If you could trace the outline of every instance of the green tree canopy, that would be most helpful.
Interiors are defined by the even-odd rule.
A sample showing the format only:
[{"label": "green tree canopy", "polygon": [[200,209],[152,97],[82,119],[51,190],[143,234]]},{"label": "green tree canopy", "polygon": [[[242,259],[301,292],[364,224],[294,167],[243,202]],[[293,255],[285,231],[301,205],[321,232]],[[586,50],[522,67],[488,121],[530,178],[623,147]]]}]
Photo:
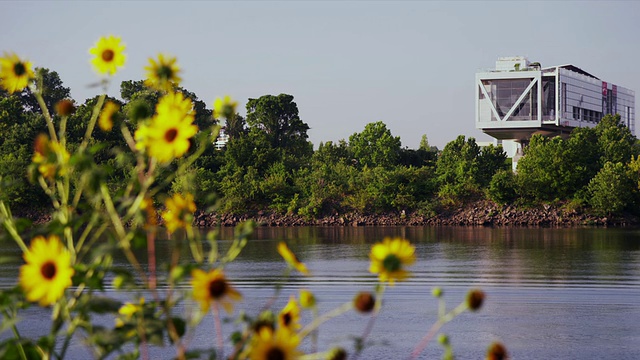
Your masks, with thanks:
[{"label": "green tree canopy", "polygon": [[377,122],[367,124],[362,132],[352,134],[349,138],[349,146],[355,158],[360,166],[378,167],[379,166],[388,168],[396,165],[400,154],[401,146],[400,137],[394,137],[391,132],[381,120]]}]

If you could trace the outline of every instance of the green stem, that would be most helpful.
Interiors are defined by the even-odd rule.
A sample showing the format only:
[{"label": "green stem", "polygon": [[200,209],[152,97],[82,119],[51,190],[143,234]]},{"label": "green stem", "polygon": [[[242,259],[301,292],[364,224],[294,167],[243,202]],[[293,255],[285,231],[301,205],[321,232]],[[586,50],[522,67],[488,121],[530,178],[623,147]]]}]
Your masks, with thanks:
[{"label": "green stem", "polygon": [[439,318],[437,322],[433,324],[431,328],[428,333],[424,336],[419,344],[415,348],[411,354],[410,359],[416,359],[419,354],[424,350],[433,336],[440,330],[440,328],[468,309],[468,306],[466,300],[459,305],[444,316]]},{"label": "green stem", "polygon": [[51,115],[50,114],[41,93],[41,87],[40,85],[36,91],[32,91],[42,111],[45,118],[50,136],[52,140],[57,142],[58,140]]},{"label": "green stem", "polygon": [[[20,354],[22,360],[27,360],[26,354],[23,347],[21,342],[18,341],[17,343]],[[17,340],[21,340],[21,336],[15,324],[12,324],[11,328],[14,335]],[[3,314],[4,314],[6,318],[12,318],[6,310],[3,310]]]},{"label": "green stem", "polygon": [[0,200],[0,213],[4,218],[2,224],[5,229],[14,240],[24,253],[29,250],[26,245],[18,233],[14,220],[10,211],[4,203],[4,202]]},{"label": "green stem", "polygon": [[333,318],[345,313],[353,308],[353,302],[350,301],[331,311],[322,315],[322,316],[318,317],[312,322],[306,326],[300,331],[299,335],[301,339],[306,337],[310,333],[316,329],[322,324],[327,321]]},{"label": "green stem", "polygon": [[92,116],[90,120],[82,142],[78,150],[78,153],[82,153],[87,146],[90,138],[103,105],[107,94],[102,94],[99,98],[97,103],[93,110]]},{"label": "green stem", "polygon": [[100,183],[100,191],[109,217],[118,237],[119,244],[128,260],[131,264],[140,274],[144,282],[148,282],[147,277],[132,251],[130,243],[133,233],[127,234],[123,224],[115,208],[105,183]]}]

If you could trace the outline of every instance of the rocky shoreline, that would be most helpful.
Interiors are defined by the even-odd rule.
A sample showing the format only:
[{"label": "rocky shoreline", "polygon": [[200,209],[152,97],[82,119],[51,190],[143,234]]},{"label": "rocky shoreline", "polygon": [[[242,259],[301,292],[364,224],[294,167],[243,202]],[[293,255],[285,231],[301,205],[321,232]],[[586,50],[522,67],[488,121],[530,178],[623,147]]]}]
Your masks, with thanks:
[{"label": "rocky shoreline", "polygon": [[[440,212],[433,216],[428,216],[416,212],[412,213],[398,213],[394,212],[379,214],[365,214],[355,213],[335,214],[322,217],[318,219],[309,219],[303,216],[262,211],[239,215],[202,212],[196,212],[194,225],[198,227],[233,226],[243,221],[254,220],[260,226],[282,227],[299,226],[489,226],[502,227],[511,226],[534,227],[568,227],[591,226],[612,227],[640,226],[640,220],[637,216],[627,215],[609,218],[596,216],[578,211],[550,205],[543,205],[535,207],[520,207],[512,205],[499,205],[489,201],[479,201],[460,208]],[[18,217],[27,218],[37,223],[45,223],[51,220],[50,214],[41,210],[24,209],[13,212]]]},{"label": "rocky shoreline", "polygon": [[223,226],[233,226],[240,222],[251,219],[255,221],[261,226],[418,226],[517,226],[553,227],[602,226],[614,226],[619,227],[640,225],[640,219],[635,216],[626,215],[613,218],[601,217],[549,205],[523,208],[510,205],[499,205],[489,201],[481,201],[458,209],[442,212],[430,217],[416,213],[390,213],[370,215],[356,213],[336,214],[316,219],[310,219],[297,215],[285,215],[262,211],[251,214],[238,215],[207,213],[197,213],[195,217],[195,225],[200,227]]}]

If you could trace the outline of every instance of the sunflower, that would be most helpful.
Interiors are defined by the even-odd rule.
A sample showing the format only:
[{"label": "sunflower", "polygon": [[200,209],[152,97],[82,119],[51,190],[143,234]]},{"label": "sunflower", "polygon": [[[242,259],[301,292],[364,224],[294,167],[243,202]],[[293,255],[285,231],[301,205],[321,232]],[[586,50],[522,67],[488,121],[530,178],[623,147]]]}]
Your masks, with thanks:
[{"label": "sunflower", "polygon": [[32,63],[26,60],[21,60],[15,53],[4,53],[4,57],[0,57],[0,86],[6,90],[11,94],[24,89],[28,85],[29,81],[36,76],[32,70]]},{"label": "sunflower", "polygon": [[57,175],[64,175],[70,158],[70,155],[66,149],[58,142],[54,141],[50,141],[46,135],[42,134],[37,136],[35,143],[35,151],[32,160],[33,164],[37,165],[38,172],[45,178],[52,179]]},{"label": "sunflower", "polygon": [[291,296],[289,301],[280,313],[278,317],[278,323],[281,328],[286,328],[291,331],[295,331],[301,328],[300,319],[300,308],[298,303],[294,296]]},{"label": "sunflower", "polygon": [[121,38],[110,35],[109,36],[100,38],[96,43],[94,47],[89,50],[90,54],[95,56],[91,61],[96,71],[100,74],[107,74],[112,75],[116,73],[118,69],[124,65],[127,56],[123,53],[126,47],[121,41]]},{"label": "sunflower", "polygon": [[224,96],[224,98],[217,98],[214,102],[214,117],[218,118],[222,116],[228,119],[235,115],[235,110],[237,106],[237,102],[232,100],[230,96]]},{"label": "sunflower", "polygon": [[400,238],[385,238],[382,243],[377,243],[371,248],[370,257],[371,261],[370,268],[370,272],[378,275],[381,282],[388,282],[392,287],[396,279],[400,281],[408,277],[409,273],[403,267],[415,263],[415,247],[410,244],[408,240]]},{"label": "sunflower", "polygon": [[52,235],[47,238],[40,236],[35,237],[32,241],[30,247],[24,254],[25,265],[21,266],[19,276],[19,281],[21,288],[25,291],[27,300],[33,302],[38,301],[41,306],[48,306],[53,304],[62,297],[66,288],[72,285],[72,278],[74,271],[71,267],[71,258],[69,253],[56,235]]},{"label": "sunflower", "polygon": [[269,360],[273,359],[288,360],[298,359],[302,354],[297,348],[300,342],[299,337],[285,328],[281,328],[274,332],[274,331],[267,327],[263,327],[254,337],[249,350],[249,359],[254,360]]},{"label": "sunflower", "polygon": [[306,275],[309,275],[309,272],[305,264],[300,262],[296,256],[288,247],[285,242],[280,242],[277,249],[279,253],[289,265],[291,267]]},{"label": "sunflower", "polygon": [[219,302],[229,314],[233,311],[233,303],[230,301],[238,301],[242,299],[241,294],[231,287],[229,283],[226,279],[222,270],[217,269],[206,272],[199,269],[195,269],[191,272],[192,278],[191,282],[193,289],[193,296],[195,300],[199,302],[203,312],[207,312],[212,301]]},{"label": "sunflower", "polygon": [[185,98],[181,92],[169,92],[160,99],[156,107],[157,114],[168,113],[175,109],[186,115],[193,115],[193,103],[190,98]]},{"label": "sunflower", "polygon": [[102,111],[98,120],[98,124],[100,128],[104,131],[111,131],[113,124],[113,120],[115,115],[119,111],[120,107],[119,105],[111,101],[107,101]]},{"label": "sunflower", "polygon": [[165,203],[166,209],[161,215],[169,232],[172,233],[181,228],[185,228],[190,225],[193,214],[196,210],[196,206],[193,200],[193,196],[191,194],[187,194],[183,197],[177,193],[172,197],[167,199]]},{"label": "sunflower", "polygon": [[[198,130],[197,126],[192,124],[194,118],[192,114],[186,114],[176,107],[171,107],[165,112],[158,114],[151,119],[151,122],[145,134],[140,135],[144,142],[150,156],[154,157],[161,163],[167,163],[175,158],[179,158],[187,152],[190,147],[190,138],[196,134]],[[137,131],[135,136],[138,137]]]},{"label": "sunflower", "polygon": [[159,54],[157,62],[153,58],[149,58],[149,66],[145,67],[147,74],[147,78],[145,81],[145,85],[152,88],[162,91],[172,91],[174,87],[178,85],[181,79],[177,74],[181,71],[176,63],[176,57],[165,56],[164,54]]}]

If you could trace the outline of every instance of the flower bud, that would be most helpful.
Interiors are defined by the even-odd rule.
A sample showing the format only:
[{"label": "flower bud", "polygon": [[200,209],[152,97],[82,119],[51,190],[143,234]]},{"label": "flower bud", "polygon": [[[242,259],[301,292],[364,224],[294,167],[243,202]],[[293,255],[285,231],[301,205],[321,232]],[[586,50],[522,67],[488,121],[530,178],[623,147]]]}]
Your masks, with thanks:
[{"label": "flower bud", "polygon": [[69,99],[64,99],[60,101],[55,105],[55,112],[61,116],[67,116],[71,115],[75,111],[75,107],[73,101]]},{"label": "flower bud", "polygon": [[449,343],[449,337],[445,334],[439,334],[438,338],[438,342],[443,345],[448,345]]},{"label": "flower bud", "polygon": [[498,342],[493,342],[489,347],[487,351],[486,360],[503,360],[508,359],[508,355],[506,349],[503,344],[502,344]]},{"label": "flower bud", "polygon": [[436,298],[439,298],[443,296],[443,291],[441,287],[434,287],[432,291],[432,295]]},{"label": "flower bud", "polygon": [[336,348],[332,349],[327,357],[327,360],[346,360],[347,358],[347,352],[342,348]]},{"label": "flower bud", "polygon": [[359,312],[364,313],[368,313],[372,311],[375,305],[375,297],[371,293],[365,292],[359,292],[354,299],[354,306]]},{"label": "flower bud", "polygon": [[472,311],[476,311],[480,309],[483,303],[485,296],[485,295],[483,291],[478,289],[475,289],[468,292],[466,300],[468,308]]},{"label": "flower bud", "polygon": [[141,100],[134,100],[129,106],[128,115],[131,120],[135,123],[148,118],[151,117],[152,113],[151,109],[147,103]]},{"label": "flower bud", "polygon": [[312,292],[311,292],[307,290],[302,290],[301,289],[299,299],[300,297],[300,304],[303,308],[307,309],[312,308],[316,305],[316,299]]}]

